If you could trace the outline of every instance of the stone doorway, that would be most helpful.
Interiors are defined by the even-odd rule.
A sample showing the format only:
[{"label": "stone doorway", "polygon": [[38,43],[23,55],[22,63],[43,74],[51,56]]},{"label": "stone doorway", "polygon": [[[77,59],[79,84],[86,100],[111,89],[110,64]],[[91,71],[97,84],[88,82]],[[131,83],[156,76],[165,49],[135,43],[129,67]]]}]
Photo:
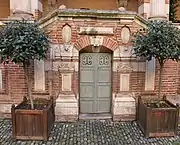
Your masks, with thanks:
[{"label": "stone doorway", "polygon": [[[111,60],[112,58],[111,53],[81,53],[80,56],[80,89],[79,87],[80,95],[80,103],[79,101],[80,107],[79,105],[80,110],[80,114],[95,114],[93,115],[94,117],[103,116],[107,116],[107,115],[101,115],[104,114],[110,114],[111,110],[111,101],[112,95],[111,84],[111,78],[112,70],[111,65],[112,67]],[[98,115],[94,115],[96,114],[100,114]]]}]

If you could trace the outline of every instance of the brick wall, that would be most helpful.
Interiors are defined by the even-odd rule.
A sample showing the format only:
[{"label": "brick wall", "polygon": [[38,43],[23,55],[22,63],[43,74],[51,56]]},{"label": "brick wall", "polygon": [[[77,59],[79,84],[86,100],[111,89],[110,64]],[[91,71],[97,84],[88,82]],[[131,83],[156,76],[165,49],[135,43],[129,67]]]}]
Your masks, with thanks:
[{"label": "brick wall", "polygon": [[0,18],[7,18],[10,14],[10,0],[1,0],[0,3]]},{"label": "brick wall", "polygon": [[[130,40],[128,44],[123,44],[121,40],[121,30],[124,25],[130,28],[131,35],[138,30],[141,29],[141,26],[133,21],[128,21],[120,22],[116,19],[112,20],[113,19],[94,19],[88,18],[79,19],[81,18],[63,19],[62,19],[58,21],[58,20],[52,23],[45,28],[46,31],[50,32],[49,35],[53,43],[62,44],[62,38],[61,34],[63,26],[68,23],[72,29],[72,35],[71,44],[77,44],[81,46],[89,46],[89,42],[85,38],[86,36],[78,34],[79,28],[83,26],[102,27],[111,27],[114,29],[114,33],[111,35],[105,36],[104,43],[103,41],[103,46],[109,48],[114,51],[114,50],[116,43],[120,46],[131,46]],[[6,88],[6,92],[0,92],[0,103],[17,103],[21,101],[23,96],[27,94],[27,91],[24,78],[24,73],[22,67],[19,65],[10,64],[3,69],[3,88]],[[62,72],[54,71],[52,73],[52,92],[49,91],[49,83],[51,79],[47,70],[45,75],[46,81],[46,94],[39,92],[34,93],[34,95],[48,97],[51,93],[55,98],[59,93],[66,95],[75,94],[76,97],[79,93],[78,88],[79,82],[78,84],[79,78],[79,72],[72,71],[68,71],[72,73],[72,91],[68,92],[62,92],[62,81],[61,74],[68,72],[66,71],[60,71]],[[169,95],[173,95],[177,93],[180,89],[179,74],[179,64],[175,62],[168,61],[165,66],[163,75],[163,79],[162,92]],[[131,71],[127,72],[130,74],[130,88],[129,92],[132,92],[137,94],[148,93],[144,91],[145,85],[145,72],[141,71]],[[113,71],[112,81],[113,93],[119,93],[120,78],[120,74],[125,73],[123,72]],[[155,86],[155,90],[150,93],[157,93],[159,67],[157,63],[156,67]],[[78,62],[78,59],[59,59],[53,61],[66,62]],[[34,81],[33,70],[33,64],[30,69],[31,71],[31,77]],[[123,62],[123,59],[117,59],[116,62]],[[48,53],[48,60],[50,60],[50,53]],[[138,60],[131,60],[132,63]],[[82,43],[79,42],[80,38],[82,41]]]}]

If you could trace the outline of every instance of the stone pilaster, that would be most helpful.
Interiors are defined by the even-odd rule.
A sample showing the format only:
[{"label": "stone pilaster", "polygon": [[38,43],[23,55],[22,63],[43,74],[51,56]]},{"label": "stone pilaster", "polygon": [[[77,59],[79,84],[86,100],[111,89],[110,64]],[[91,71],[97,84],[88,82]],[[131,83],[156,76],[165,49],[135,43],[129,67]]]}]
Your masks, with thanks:
[{"label": "stone pilaster", "polygon": [[139,14],[145,18],[148,18],[150,15],[150,0],[139,0],[138,3],[138,14]]},{"label": "stone pilaster", "polygon": [[35,19],[39,19],[42,15],[43,10],[42,1],[38,0],[31,0],[31,11],[34,16]]},{"label": "stone pilaster", "polygon": [[150,15],[150,19],[159,19],[157,20],[162,19],[166,19],[167,17],[166,11],[166,7],[165,0],[151,0],[151,4],[150,8],[151,12]]},{"label": "stone pilaster", "polygon": [[34,61],[34,83],[35,81],[34,86],[35,84],[34,89],[36,91],[45,91],[45,73],[44,64],[44,60],[39,60],[41,61],[35,60]]},{"label": "stone pilaster", "polygon": [[[166,8],[166,1],[164,0],[151,0],[151,3],[150,8],[151,12],[150,15],[149,20],[163,20],[167,19]],[[147,61],[146,63],[146,67],[145,82],[145,91],[153,91],[154,89],[155,77],[155,73],[156,61],[153,57],[151,61]]]},{"label": "stone pilaster", "polygon": [[[11,16],[14,16],[15,13],[17,18],[17,16],[22,17],[22,12],[24,17],[25,13],[27,18],[27,15],[33,15],[34,18],[37,19],[41,17],[43,9],[42,8],[42,2],[38,0],[18,0],[18,3],[17,0],[10,0],[10,6]],[[19,14],[20,14],[21,11],[21,15],[16,15]]]},{"label": "stone pilaster", "polygon": [[153,59],[150,61],[146,61],[146,69],[145,73],[146,71],[145,76],[145,91],[153,91],[154,90],[155,82],[155,61],[156,63],[155,58],[151,58]]},{"label": "stone pilaster", "polygon": [[18,3],[17,0],[10,0],[10,9],[12,12],[17,11],[22,11],[26,12],[31,13],[31,0],[18,0]]}]

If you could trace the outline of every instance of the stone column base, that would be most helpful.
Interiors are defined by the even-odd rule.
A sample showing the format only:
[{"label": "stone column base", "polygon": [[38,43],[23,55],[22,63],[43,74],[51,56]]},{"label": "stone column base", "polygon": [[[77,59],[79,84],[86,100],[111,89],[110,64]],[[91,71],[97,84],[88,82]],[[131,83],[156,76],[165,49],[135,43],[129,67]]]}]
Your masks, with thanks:
[{"label": "stone column base", "polygon": [[74,122],[78,120],[78,101],[73,94],[73,96],[68,95],[66,96],[62,96],[60,95],[56,101],[55,112],[55,118],[56,116],[55,120],[58,121],[70,122]]},{"label": "stone column base", "polygon": [[114,98],[113,103],[113,121],[131,121],[135,120],[136,112],[136,104],[135,100],[132,96],[131,94],[126,95],[122,94],[119,94]]}]

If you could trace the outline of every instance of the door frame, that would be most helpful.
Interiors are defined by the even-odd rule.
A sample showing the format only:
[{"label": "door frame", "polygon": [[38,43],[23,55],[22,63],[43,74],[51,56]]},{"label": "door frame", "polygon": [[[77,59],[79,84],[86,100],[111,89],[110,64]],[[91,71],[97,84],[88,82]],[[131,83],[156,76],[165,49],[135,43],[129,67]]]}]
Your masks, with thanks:
[{"label": "door frame", "polygon": [[[111,57],[111,63],[110,61],[111,65],[111,75],[110,79],[111,77],[110,83],[111,81],[110,99],[109,104],[110,102],[110,114],[112,119],[113,112],[112,108],[113,94],[113,79],[112,81],[113,77],[113,51],[112,53],[106,52],[98,52],[101,53],[109,53]],[[81,76],[80,67],[80,63],[81,59],[80,61],[80,55],[84,53],[89,53],[87,52],[81,52],[83,53],[79,52],[79,56],[78,67],[78,93],[79,91],[78,95],[79,93],[78,104],[78,111],[79,109],[78,113],[79,114],[78,117],[79,120],[79,115],[81,114],[80,111],[80,74]],[[99,114],[105,114],[103,113],[96,113]],[[88,52],[91,53],[96,53],[94,52]],[[89,113],[92,114],[94,113]]]}]

